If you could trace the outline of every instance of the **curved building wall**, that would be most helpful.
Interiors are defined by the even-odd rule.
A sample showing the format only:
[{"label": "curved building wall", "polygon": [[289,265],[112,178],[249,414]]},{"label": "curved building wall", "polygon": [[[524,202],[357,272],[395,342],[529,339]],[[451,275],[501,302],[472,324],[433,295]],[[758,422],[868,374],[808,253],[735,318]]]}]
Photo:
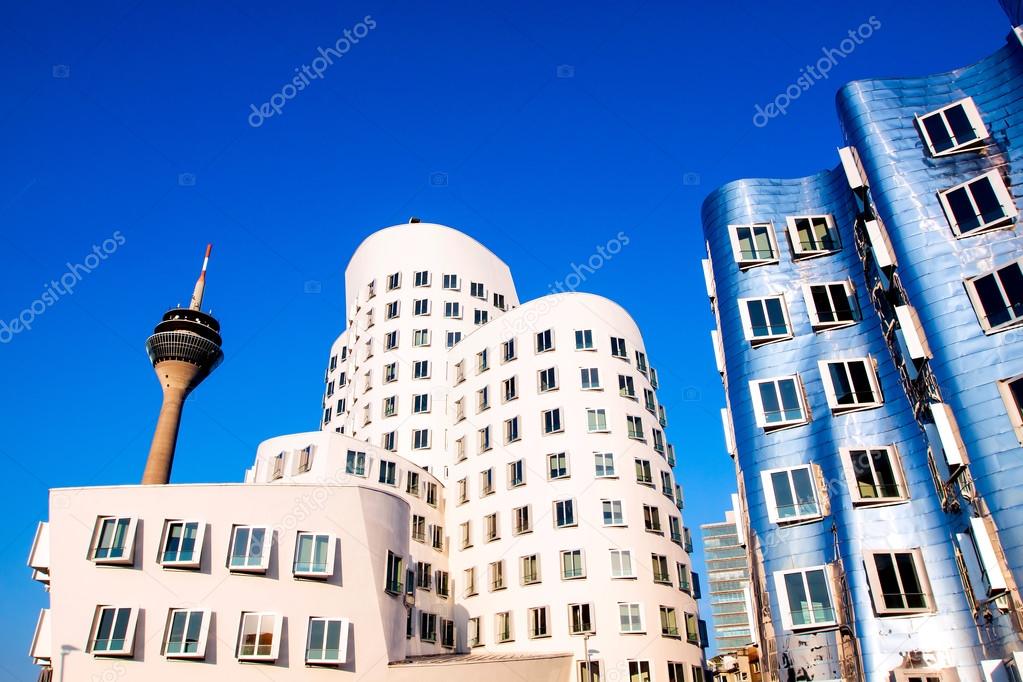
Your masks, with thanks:
[{"label": "curved building wall", "polygon": [[[1023,483],[1023,462],[1019,439],[999,390],[999,382],[1023,374],[1023,339],[1018,328],[985,333],[964,280],[1010,264],[1023,256],[1023,237],[1015,220],[1006,228],[957,238],[942,208],[937,193],[993,170],[1006,181],[1014,206],[1019,206],[1023,176],[1023,99],[1019,94],[1023,85],[1023,48],[1014,34],[1008,45],[974,65],[951,72],[919,78],[850,82],[838,95],[838,108],[848,142],[859,151],[876,210],[888,233],[898,265],[898,277],[910,301],[916,308],[933,357],[929,362],[942,399],[952,408],[969,460],[969,472],[998,532],[1008,566],[1016,576],[1023,568],[1023,508],[1019,492]],[[926,149],[914,119],[968,97],[972,99],[988,133],[977,147],[936,158]]]},{"label": "curved building wall", "polygon": [[[978,640],[949,542],[950,526],[935,496],[927,458],[927,446],[906,396],[873,309],[852,229],[858,211],[842,168],[801,179],[735,181],[713,192],[703,204],[703,221],[712,271],[721,365],[734,441],[734,451],[750,523],[751,547],[770,619],[765,620],[767,667],[783,680],[805,669],[815,679],[887,679],[892,669],[902,666],[907,651],[925,651],[938,666],[960,666],[962,680],[979,679]],[[914,617],[878,615],[865,567],[872,550],[918,550],[930,584],[929,611]],[[852,456],[842,449],[893,446],[901,463],[900,499],[881,505],[855,504],[849,482]],[[835,414],[828,400],[819,361],[870,358],[883,402],[877,407]],[[786,600],[779,581],[784,572],[830,565],[832,598],[838,611],[833,619],[816,612],[808,620],[826,623],[837,619],[842,627],[789,624],[793,595]],[[751,381],[797,376],[806,422],[768,432],[754,402]],[[827,330],[814,330],[803,285],[850,281],[859,318],[854,324]],[[789,337],[753,347],[740,315],[740,299],[782,295],[787,313]],[[765,473],[809,465],[818,507],[798,509],[802,521],[785,521],[773,484],[768,492]],[[832,215],[840,248],[830,254],[797,258],[786,226],[789,216]],[[766,223],[774,236],[776,261],[740,270],[729,226]]]},{"label": "curved building wall", "polygon": [[[591,294],[561,294],[530,301],[470,335],[451,351],[452,384],[448,410],[452,420],[448,444],[454,455],[447,474],[448,514],[453,548],[450,567],[460,583],[459,598],[470,616],[481,620],[480,648],[485,651],[570,651],[581,661],[583,638],[570,633],[570,604],[591,604],[593,620],[592,657],[607,680],[628,677],[628,660],[648,660],[654,679],[668,679],[663,661],[681,663],[685,674],[702,663],[696,603],[691,593],[690,564],[672,473],[656,403],[651,411],[645,405],[644,390],[656,401],[641,334],[628,314],[615,303]],[[638,604],[642,622],[635,633],[625,633],[620,621],[620,603]],[[584,576],[574,579],[563,572],[561,552],[580,550]],[[546,608],[549,616],[547,635],[531,637],[529,615],[530,608]],[[611,550],[629,550],[632,569],[627,577],[613,577]],[[497,613],[510,612],[512,640],[502,641],[495,629]],[[523,579],[522,556],[538,557],[539,579],[534,582]],[[679,632],[664,634],[659,614],[661,606],[672,608]],[[544,411],[559,410],[559,431],[545,434]],[[644,506],[657,510],[661,530],[646,531]],[[517,534],[515,509],[529,508],[529,528]],[[623,516],[605,524],[604,501],[614,501]],[[622,397],[618,376],[629,377],[637,397]],[[642,422],[643,440],[629,436],[628,416]],[[504,585],[491,585],[493,563],[503,562]],[[540,372],[555,370],[556,387],[543,391]],[[648,464],[651,482],[638,481],[636,459]],[[666,574],[655,580],[653,555],[663,556]],[[577,349],[576,331],[586,331],[593,348]],[[488,540],[486,517],[496,513],[497,537]],[[537,335],[549,333],[552,348],[537,353]],[[466,570],[475,571],[477,589],[466,595]],[[562,508],[560,527],[557,501],[570,501],[573,517],[570,522]],[[612,336],[624,340],[623,358],[612,355]],[[505,429],[509,420],[517,420],[517,439],[508,440]],[[491,448],[482,449],[479,432],[489,428]],[[515,397],[507,399],[504,387],[510,378],[516,381]],[[505,360],[504,349],[509,340],[515,341],[515,358]],[[584,388],[582,370],[587,370],[589,383],[599,378],[599,387]],[[547,455],[565,453],[564,470],[559,458],[552,467]],[[601,421],[590,422],[587,410],[602,410]],[[492,493],[484,490],[486,471],[492,472]],[[521,485],[509,467],[521,462]],[[487,390],[489,405],[480,410],[479,395]],[[480,353],[487,352],[487,369],[479,369]],[[469,524],[468,541],[463,540],[463,524]],[[595,452],[603,455],[599,474]]]},{"label": "curved building wall", "polygon": [[[463,233],[441,225],[416,223],[385,228],[369,236],[357,249],[346,270],[346,308],[348,312],[348,329],[333,343],[325,379],[323,430],[337,431],[389,448],[424,466],[435,467],[443,457],[443,409],[446,394],[445,363],[449,332],[465,337],[485,321],[478,314],[492,320],[519,303],[508,267],[485,247]],[[428,412],[413,412],[416,395],[428,395]],[[415,362],[429,362],[428,377],[414,378]],[[428,284],[416,287],[416,272],[428,273]],[[414,443],[414,431],[427,430],[429,440]],[[397,332],[397,344],[389,350],[385,344],[391,332]],[[445,288],[444,275],[457,275],[455,287]],[[448,304],[459,304],[458,317],[448,316]],[[418,339],[423,345],[416,345],[416,330],[426,330],[429,339]],[[426,301],[429,308],[416,315],[416,301]],[[397,315],[388,320],[388,305],[397,303]],[[393,413],[384,408],[387,397],[395,399]],[[399,275],[398,286],[389,290],[389,277]],[[395,379],[387,380],[387,366],[395,365]],[[483,291],[472,291],[475,284],[483,287]]]}]

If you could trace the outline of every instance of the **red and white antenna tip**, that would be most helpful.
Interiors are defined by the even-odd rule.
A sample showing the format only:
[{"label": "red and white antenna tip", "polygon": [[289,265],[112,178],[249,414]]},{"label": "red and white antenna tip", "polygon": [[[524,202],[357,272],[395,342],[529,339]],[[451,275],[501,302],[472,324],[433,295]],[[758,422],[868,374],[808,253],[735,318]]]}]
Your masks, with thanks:
[{"label": "red and white antenna tip", "polygon": [[212,247],[212,243],[208,243],[205,252],[202,268],[203,274],[207,269],[208,263],[210,256]]}]

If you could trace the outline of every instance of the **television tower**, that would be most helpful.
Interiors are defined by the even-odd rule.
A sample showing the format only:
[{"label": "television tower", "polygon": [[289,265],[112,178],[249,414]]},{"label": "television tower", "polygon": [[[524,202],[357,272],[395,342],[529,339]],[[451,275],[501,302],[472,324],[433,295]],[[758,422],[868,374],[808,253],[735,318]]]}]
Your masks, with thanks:
[{"label": "television tower", "polygon": [[188,308],[174,308],[165,313],[146,343],[146,350],[163,389],[163,400],[142,479],[142,484],[167,484],[169,480],[184,401],[192,390],[197,386],[219,365],[223,358],[219,323],[212,315],[201,311],[207,267],[212,245],[208,243],[200,273]]}]

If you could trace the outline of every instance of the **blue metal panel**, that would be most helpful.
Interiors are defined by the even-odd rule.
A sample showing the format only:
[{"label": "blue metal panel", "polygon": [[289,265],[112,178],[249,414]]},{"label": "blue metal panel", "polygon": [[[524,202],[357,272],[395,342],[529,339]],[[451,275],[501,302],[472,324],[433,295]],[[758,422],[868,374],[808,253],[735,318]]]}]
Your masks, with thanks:
[{"label": "blue metal panel", "polygon": [[[881,680],[902,663],[905,651],[940,651],[961,668],[962,680],[980,680],[978,639],[973,616],[966,601],[951,542],[952,522],[937,500],[927,461],[927,445],[905,394],[866,289],[863,267],[855,247],[853,224],[858,209],[840,168],[805,178],[789,180],[741,180],[718,188],[703,204],[703,223],[716,281],[719,322],[725,356],[727,390],[752,531],[763,549],[763,567],[779,657],[765,662],[787,678],[795,660],[810,662],[812,679],[837,679],[847,674],[826,660],[838,658],[836,639],[783,632],[779,600],[771,576],[777,571],[821,565],[840,559],[847,578],[853,633],[858,640],[864,679]],[[937,606],[937,613],[911,618],[880,618],[874,612],[863,561],[865,550],[921,548]],[[898,448],[911,499],[899,505],[870,508],[853,508],[838,448],[892,444]],[[813,463],[821,467],[827,486],[831,512],[821,521],[781,528],[770,520],[760,474],[767,469]],[[875,359],[885,404],[880,408],[839,415],[830,413],[817,361],[869,356]],[[798,373],[802,380],[812,420],[807,424],[767,434],[757,426],[748,381]],[[852,278],[863,319],[853,326],[817,333],[813,332],[800,285]],[[743,335],[738,298],[784,293],[795,338],[753,348]],[[785,231],[786,215],[833,214],[842,240],[842,251],[829,256],[794,260]],[[779,263],[739,271],[729,238],[729,224],[771,221],[781,253]],[[826,659],[815,664],[805,644],[826,646],[812,654]]]}]

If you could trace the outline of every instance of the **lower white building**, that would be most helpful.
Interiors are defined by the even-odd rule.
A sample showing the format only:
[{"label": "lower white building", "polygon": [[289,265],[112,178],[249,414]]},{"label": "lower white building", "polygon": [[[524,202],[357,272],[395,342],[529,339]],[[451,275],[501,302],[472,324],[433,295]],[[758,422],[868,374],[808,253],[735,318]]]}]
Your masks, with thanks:
[{"label": "lower white building", "polygon": [[[409,323],[408,346],[395,337],[374,348],[401,312],[373,313],[390,302],[366,283],[355,283],[367,300],[351,307],[362,332],[345,332],[332,349],[327,394],[344,389],[344,407],[325,416],[323,430],[263,441],[243,483],[72,488],[51,491],[49,521],[41,524],[28,563],[50,592],[50,606],[41,615],[30,653],[53,680],[396,679],[702,682],[704,634],[693,593],[689,535],[681,516],[681,493],[673,476],[674,453],[665,438],[666,413],[656,399],[657,379],[634,321],[606,298],[565,293],[522,304],[487,301],[491,313],[444,349],[410,342],[442,334],[449,318],[420,315]],[[461,252],[478,261],[497,258],[466,236],[441,226],[414,224],[380,231],[359,252],[414,260],[417,269],[390,274],[393,264],[360,262],[348,272],[379,273],[399,290],[401,281],[436,282],[438,297],[452,296]],[[391,381],[373,371],[393,363]],[[431,369],[421,376],[413,367],[427,359]],[[468,289],[471,298],[486,291],[481,283]],[[429,298],[426,285],[409,300]],[[340,372],[360,381],[335,383]],[[412,302],[421,311],[438,308]]]}]

